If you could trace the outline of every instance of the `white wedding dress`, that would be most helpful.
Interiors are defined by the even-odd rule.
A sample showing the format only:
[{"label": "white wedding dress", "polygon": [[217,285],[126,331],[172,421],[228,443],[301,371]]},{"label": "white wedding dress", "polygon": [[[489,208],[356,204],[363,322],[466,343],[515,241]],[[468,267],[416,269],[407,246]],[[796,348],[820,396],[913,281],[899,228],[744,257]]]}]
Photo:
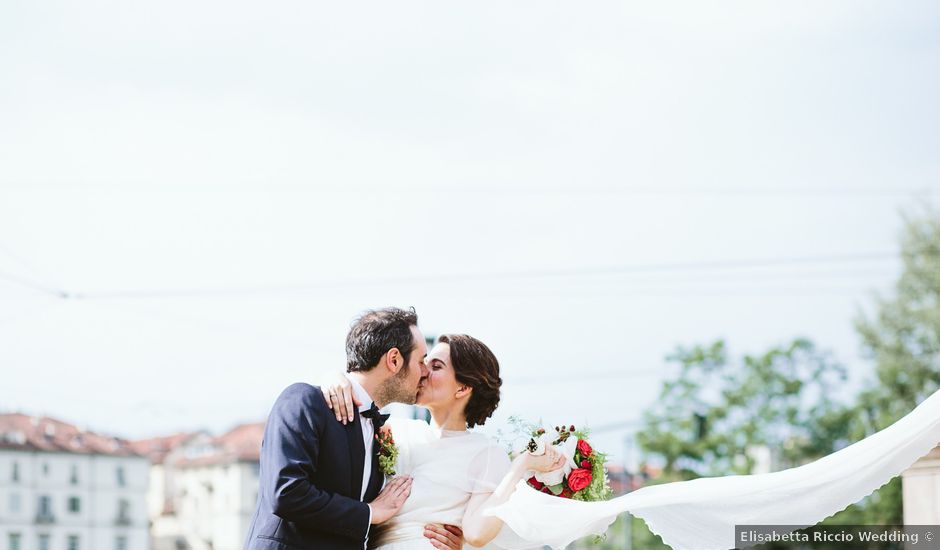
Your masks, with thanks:
[{"label": "white wedding dress", "polygon": [[399,454],[395,469],[397,475],[407,475],[413,478],[411,495],[397,515],[390,521],[373,527],[369,537],[369,547],[384,550],[425,550],[434,548],[423,535],[424,526],[429,523],[461,525],[467,504],[472,494],[493,492],[508,470],[510,463],[506,450],[484,435],[470,431],[436,431],[425,421],[391,418],[385,425],[390,426]]},{"label": "white wedding dress", "polygon": [[[911,466],[940,442],[940,390],[893,425],[832,454],[802,466],[768,474],[728,476],[649,486],[609,501],[588,503],[550,496],[531,489],[522,480],[507,503],[483,511],[506,522],[492,547],[512,549],[546,546],[562,548],[578,538],[604,532],[620,513],[628,512],[640,518],[674,550],[723,550],[735,548],[734,525],[787,525],[806,527],[817,523],[865,497]],[[400,450],[398,473],[414,477],[412,492],[398,516],[370,535],[370,546],[376,543],[381,550],[425,550],[433,547],[422,536],[423,526],[428,523],[460,525],[469,496],[478,492],[492,492],[509,469],[510,462],[504,450],[483,435],[470,432],[436,432],[422,421],[391,419],[394,436]]]}]

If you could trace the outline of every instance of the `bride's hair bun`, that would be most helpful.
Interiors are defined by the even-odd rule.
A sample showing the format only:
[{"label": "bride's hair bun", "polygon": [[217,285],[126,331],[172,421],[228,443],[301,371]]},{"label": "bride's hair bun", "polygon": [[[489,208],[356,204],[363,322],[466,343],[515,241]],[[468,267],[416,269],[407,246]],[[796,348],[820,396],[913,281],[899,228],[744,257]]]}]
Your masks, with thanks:
[{"label": "bride's hair bun", "polygon": [[450,358],[457,382],[470,386],[473,390],[465,409],[467,423],[469,428],[484,424],[498,406],[502,381],[499,375],[499,363],[492,351],[482,342],[470,336],[462,334],[447,334],[439,337],[437,342],[449,344],[450,348]]}]

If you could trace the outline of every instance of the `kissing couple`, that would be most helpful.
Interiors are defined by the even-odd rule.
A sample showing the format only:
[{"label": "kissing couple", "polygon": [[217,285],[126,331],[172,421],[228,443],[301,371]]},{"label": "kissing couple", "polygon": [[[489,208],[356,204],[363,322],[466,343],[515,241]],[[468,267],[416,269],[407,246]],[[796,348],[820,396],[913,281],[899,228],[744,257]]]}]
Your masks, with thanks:
[{"label": "kissing couple", "polygon": [[[499,404],[501,380],[498,360],[485,344],[467,335],[442,335],[429,354],[415,311],[389,308],[367,312],[354,322],[346,338],[347,372],[343,381],[327,389],[300,383],[291,385],[278,397],[267,420],[262,447],[258,503],[245,546],[246,550],[322,549],[333,550],[372,548],[395,550],[462,547],[463,542],[480,547],[495,539],[504,524],[498,517],[482,515],[484,510],[506,502],[527,471],[553,471],[564,465],[565,457],[551,447],[539,457],[525,451],[511,461],[505,450],[488,436],[468,430],[488,420]],[[390,403],[419,404],[431,412],[431,425],[421,420],[389,419],[378,410]],[[389,426],[398,455],[394,469],[399,475],[384,483],[392,467],[383,473],[379,458],[384,439],[375,436]],[[354,412],[353,399],[360,405]]]},{"label": "kissing couple", "polygon": [[[541,456],[525,450],[511,459],[500,444],[470,429],[487,421],[500,402],[500,364],[487,346],[473,337],[457,334],[441,336],[429,353],[414,310],[390,308],[367,311],[352,324],[346,339],[347,371],[340,381],[323,388],[301,383],[290,385],[278,397],[267,420],[261,452],[258,501],[245,544],[245,550],[342,550],[351,549],[412,550],[469,546],[513,549],[546,546],[561,548],[583,536],[603,533],[623,511],[639,517],[673,549],[714,550],[749,546],[735,539],[736,525],[778,525],[794,529],[811,526],[857,502],[892,479],[940,443],[940,390],[892,425],[816,461],[777,472],[705,478],[648,486],[608,501],[582,502],[550,496],[527,486],[525,480],[534,473],[552,472],[566,467],[566,457],[550,445]],[[392,402],[421,405],[430,411],[431,421],[389,418],[378,410]]]}]

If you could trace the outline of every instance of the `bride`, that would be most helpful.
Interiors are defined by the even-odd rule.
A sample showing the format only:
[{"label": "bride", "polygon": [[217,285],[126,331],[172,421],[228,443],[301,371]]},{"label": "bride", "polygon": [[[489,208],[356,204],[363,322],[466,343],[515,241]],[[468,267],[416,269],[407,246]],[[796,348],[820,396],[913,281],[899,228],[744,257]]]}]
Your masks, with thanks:
[{"label": "bride", "polygon": [[[511,461],[504,449],[489,437],[469,430],[489,419],[499,403],[501,381],[497,358],[486,345],[471,336],[442,335],[427,357],[428,376],[419,385],[416,403],[430,410],[432,423],[391,417],[385,425],[390,427],[399,453],[394,469],[396,474],[412,477],[411,496],[391,521],[375,526],[370,534],[370,546],[385,550],[431,549],[432,544],[426,536],[425,526],[429,524],[454,525],[462,528],[464,541],[472,546],[480,547],[490,543],[501,530],[503,523],[498,517],[484,515],[484,511],[506,502],[528,471],[548,472],[563,467],[566,457],[552,448],[539,457],[525,451]],[[323,394],[343,395],[350,411],[352,402],[351,384],[343,379]]]},{"label": "bride", "polygon": [[[940,391],[934,393],[903,418],[883,430],[816,461],[801,466],[767,474],[723,476],[649,486],[605,502],[579,502],[547,495],[529,488],[524,481],[528,471],[550,471],[564,466],[564,458],[551,448],[538,458],[525,451],[511,462],[503,450],[486,436],[467,430],[489,418],[499,402],[499,365],[494,355],[482,342],[465,335],[443,335],[428,356],[429,376],[420,384],[416,402],[431,411],[431,425],[419,420],[390,419],[398,454],[396,473],[413,477],[411,496],[393,519],[370,535],[370,544],[384,550],[428,549],[432,544],[424,535],[425,524],[461,526],[465,542],[475,547],[492,543],[503,548],[528,548],[545,545],[560,549],[580,537],[602,533],[625,511],[643,519],[672,549],[719,550],[749,546],[735,540],[735,525],[785,525],[794,529],[811,526],[855,503],[897,476],[940,442]],[[345,381],[331,387],[345,396],[347,410],[352,411],[352,393]]]}]

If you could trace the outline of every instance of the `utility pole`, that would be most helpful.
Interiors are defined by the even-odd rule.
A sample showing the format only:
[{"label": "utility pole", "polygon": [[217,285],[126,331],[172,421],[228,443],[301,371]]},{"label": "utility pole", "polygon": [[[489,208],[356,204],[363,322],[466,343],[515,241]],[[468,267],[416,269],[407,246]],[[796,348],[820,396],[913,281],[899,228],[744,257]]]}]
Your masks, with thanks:
[{"label": "utility pole", "polygon": [[[632,469],[633,435],[631,432],[624,435],[624,457],[623,455],[624,480],[630,484],[626,487],[629,493],[632,488],[633,469]],[[632,550],[632,516],[629,512],[625,512],[622,516],[624,522],[625,542],[624,546],[625,550]]]}]

